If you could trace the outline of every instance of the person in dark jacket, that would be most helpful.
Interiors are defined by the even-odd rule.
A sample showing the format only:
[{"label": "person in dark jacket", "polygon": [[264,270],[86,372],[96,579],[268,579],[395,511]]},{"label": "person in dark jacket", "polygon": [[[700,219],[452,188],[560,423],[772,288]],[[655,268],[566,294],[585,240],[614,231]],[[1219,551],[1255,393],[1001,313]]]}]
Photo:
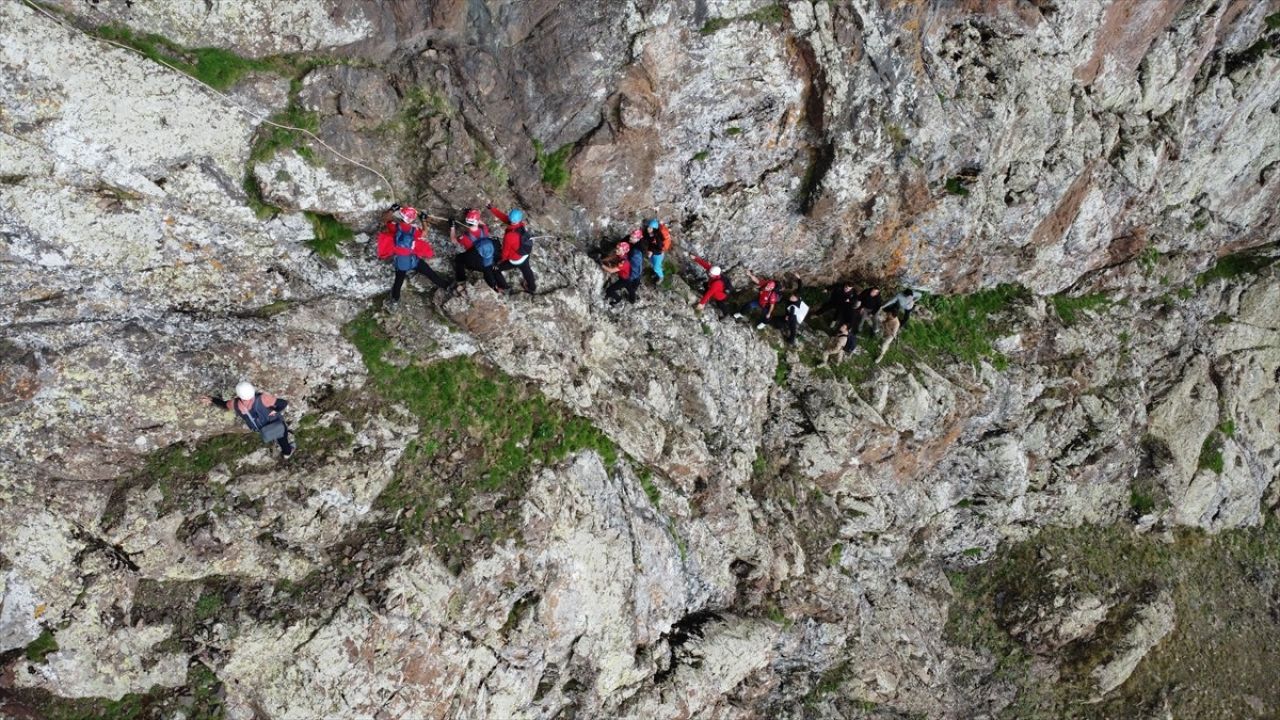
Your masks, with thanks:
[{"label": "person in dark jacket", "polygon": [[799,297],[799,288],[789,295],[788,302],[783,315],[774,322],[782,331],[784,339],[789,345],[794,344],[798,333],[798,328],[805,320],[809,312],[809,306]]},{"label": "person in dark jacket", "polygon": [[861,332],[863,328],[868,326],[875,327],[877,316],[884,302],[879,289],[873,286],[865,289],[859,297],[860,306],[859,310],[860,316],[856,332]]},{"label": "person in dark jacket", "polygon": [[818,309],[817,314],[822,315],[833,311],[837,325],[846,325],[852,328],[856,326],[860,318],[859,310],[860,306],[859,295],[853,283],[846,281],[833,288],[827,301]]},{"label": "person in dark jacket", "polygon": [[260,434],[268,442],[273,440],[278,443],[284,459],[289,459],[295,453],[295,446],[289,442],[289,430],[282,413],[289,403],[285,400],[266,393],[257,392],[252,384],[243,380],[236,386],[236,398],[228,401],[216,396],[204,396],[199,399],[201,403],[232,411],[243,421],[249,429]]}]

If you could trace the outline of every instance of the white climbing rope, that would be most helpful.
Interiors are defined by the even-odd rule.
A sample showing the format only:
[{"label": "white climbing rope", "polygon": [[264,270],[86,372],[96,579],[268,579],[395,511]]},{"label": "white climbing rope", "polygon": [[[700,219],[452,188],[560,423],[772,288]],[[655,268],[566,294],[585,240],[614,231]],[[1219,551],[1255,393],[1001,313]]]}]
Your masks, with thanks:
[{"label": "white climbing rope", "polygon": [[[395,188],[387,178],[375,169],[338,151],[309,130],[276,122],[238,102],[226,94],[192,77],[204,90],[219,99],[225,104],[267,125],[281,129],[303,134],[338,158],[350,164],[363,169],[378,177],[391,193],[391,197],[396,197]],[[122,43],[90,34],[55,15],[32,0],[21,0],[25,5],[71,31],[114,46],[159,63],[190,78],[190,75],[162,58],[151,58],[139,50]]]}]

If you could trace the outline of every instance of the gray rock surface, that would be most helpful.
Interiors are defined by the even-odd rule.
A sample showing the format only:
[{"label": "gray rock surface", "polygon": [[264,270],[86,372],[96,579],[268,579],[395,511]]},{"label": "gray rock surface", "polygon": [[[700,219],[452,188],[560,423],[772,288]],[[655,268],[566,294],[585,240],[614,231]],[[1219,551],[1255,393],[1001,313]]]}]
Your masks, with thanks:
[{"label": "gray rock surface", "polygon": [[[1280,499],[1280,274],[1274,265],[1194,278],[1216,256],[1275,242],[1280,83],[1270,39],[1280,3],[1122,2],[951,4],[888,3],[632,2],[561,7],[553,3],[122,2],[53,3],[82,23],[111,22],[253,57],[306,52],[295,79],[254,72],[230,92],[253,113],[238,112],[190,78],[79,33],[14,1],[0,5],[0,513],[0,683],[21,711],[62,700],[189,692],[195,667],[212,671],[230,718],[409,717],[978,717],[1011,708],[1013,690],[988,672],[998,661],[951,644],[946,629],[959,601],[948,573],[977,566],[1047,527],[1131,523],[1145,533],[1190,526],[1220,536],[1265,523]],[[458,527],[498,512],[518,515],[517,532],[491,545],[467,534],[467,563],[449,564],[434,539],[401,532],[414,503],[392,506],[427,439],[405,403],[369,403],[383,380],[344,331],[389,284],[367,234],[393,194],[439,214],[491,200],[527,207],[537,232],[538,295],[497,296],[476,281],[453,294],[409,288],[398,316],[379,315],[400,366],[426,368],[459,356],[528,385],[600,430],[622,453],[612,466],[590,449],[530,465],[506,507],[484,493],[459,511]],[[816,330],[788,349],[772,333],[692,309],[703,277],[675,251],[666,287],[644,286],[639,304],[609,308],[587,247],[657,209],[684,250],[698,249],[730,269],[793,273],[809,283],[851,274],[952,292],[1017,281],[1032,290],[980,325],[998,353],[972,363],[919,347],[866,373],[815,369]],[[1117,638],[1107,633],[1123,600],[1102,589],[1034,599],[1012,633],[1043,657],[1083,643],[1112,643],[1092,679],[1103,697],[1118,692],[1186,612],[1158,595]],[[196,399],[247,378],[285,398],[317,452],[286,464]],[[321,254],[306,211],[346,221],[358,234]],[[273,136],[259,116],[288,109],[314,120],[315,135]],[[1069,321],[1050,294],[1066,289],[1110,293]],[[434,224],[437,270],[456,252]],[[23,654],[47,630],[58,650]]]}]

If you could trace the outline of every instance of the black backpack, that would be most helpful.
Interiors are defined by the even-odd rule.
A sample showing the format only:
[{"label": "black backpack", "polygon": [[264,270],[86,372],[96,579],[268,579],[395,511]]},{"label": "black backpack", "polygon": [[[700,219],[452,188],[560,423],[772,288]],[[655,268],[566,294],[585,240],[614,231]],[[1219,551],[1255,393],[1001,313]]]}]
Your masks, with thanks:
[{"label": "black backpack", "polygon": [[734,286],[728,274],[723,271],[720,276],[724,286],[724,290],[727,296],[731,296],[737,292],[737,290]]},{"label": "black backpack", "polygon": [[531,254],[532,248],[533,238],[527,227],[521,226],[518,230],[520,238],[518,248],[518,253],[521,257],[525,257]]}]

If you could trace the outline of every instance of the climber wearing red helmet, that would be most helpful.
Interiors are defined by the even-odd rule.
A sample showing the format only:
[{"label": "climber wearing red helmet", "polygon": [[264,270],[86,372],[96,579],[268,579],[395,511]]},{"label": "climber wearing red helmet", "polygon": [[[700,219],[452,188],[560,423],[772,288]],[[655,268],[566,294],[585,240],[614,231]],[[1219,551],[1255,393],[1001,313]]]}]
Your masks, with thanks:
[{"label": "climber wearing red helmet", "polygon": [[758,296],[744,305],[734,317],[740,320],[754,312],[763,313],[757,329],[762,329],[772,318],[776,307],[781,298],[777,288],[777,284],[774,280],[758,278],[748,270],[748,276],[759,289]]},{"label": "climber wearing red helmet", "polygon": [[426,262],[434,253],[421,228],[417,226],[419,212],[412,207],[396,205],[392,208],[384,228],[377,236],[377,254],[380,260],[392,260],[395,276],[387,308],[394,309],[399,302],[402,285],[410,272],[418,272],[425,275],[440,288],[447,288],[450,284],[436,273]]},{"label": "climber wearing red helmet", "polygon": [[460,235],[456,233],[456,222],[450,224],[450,238],[460,244],[464,250],[454,255],[454,283],[465,282],[467,270],[481,272],[487,285],[501,294],[509,289],[504,277],[497,270],[497,247],[490,234],[489,229],[481,220],[480,211],[469,208],[464,217],[463,226],[466,230]]},{"label": "climber wearing red helmet", "polygon": [[637,231],[630,236],[633,242],[623,241],[618,243],[615,255],[620,261],[607,263],[605,267],[606,272],[617,275],[617,279],[607,287],[605,293],[611,305],[616,304],[620,299],[619,292],[625,289],[628,301],[632,303],[636,302],[637,296],[636,292],[641,280],[644,267],[644,258],[639,246],[634,241],[640,240],[641,232]]}]

